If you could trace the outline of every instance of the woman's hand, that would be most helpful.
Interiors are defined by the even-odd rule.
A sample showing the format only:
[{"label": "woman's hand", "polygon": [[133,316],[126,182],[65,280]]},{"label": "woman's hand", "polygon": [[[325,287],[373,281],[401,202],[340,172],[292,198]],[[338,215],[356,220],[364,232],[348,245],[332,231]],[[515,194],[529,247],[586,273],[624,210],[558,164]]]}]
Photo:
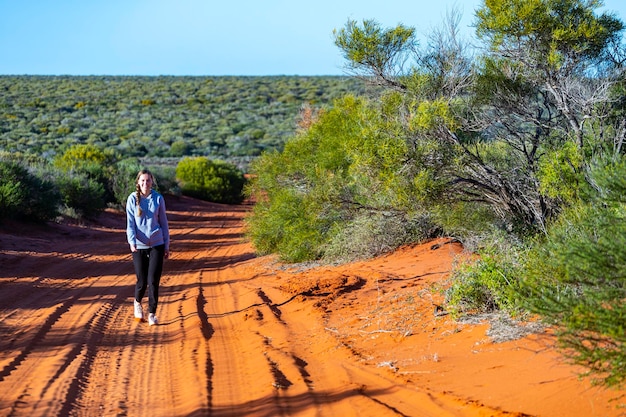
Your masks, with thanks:
[{"label": "woman's hand", "polygon": [[132,244],[129,244],[130,248],[131,253],[132,252],[136,252],[137,250],[136,246]]}]

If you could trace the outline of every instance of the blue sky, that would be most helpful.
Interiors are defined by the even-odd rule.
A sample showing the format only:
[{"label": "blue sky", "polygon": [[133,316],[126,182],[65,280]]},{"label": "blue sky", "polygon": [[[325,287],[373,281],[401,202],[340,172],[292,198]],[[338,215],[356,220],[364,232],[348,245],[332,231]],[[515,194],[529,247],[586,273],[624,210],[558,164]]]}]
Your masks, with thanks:
[{"label": "blue sky", "polygon": [[[399,23],[416,28],[420,34],[442,24],[446,12],[455,7],[464,15],[461,25],[471,35],[474,10],[483,2],[479,0],[324,0],[306,1],[282,0],[0,0],[0,75],[16,74],[69,75],[342,75],[345,63],[333,41],[332,30],[342,28],[348,20],[374,19],[387,28]],[[615,12],[622,20],[626,21],[626,2],[622,0],[605,0],[605,9]]]}]

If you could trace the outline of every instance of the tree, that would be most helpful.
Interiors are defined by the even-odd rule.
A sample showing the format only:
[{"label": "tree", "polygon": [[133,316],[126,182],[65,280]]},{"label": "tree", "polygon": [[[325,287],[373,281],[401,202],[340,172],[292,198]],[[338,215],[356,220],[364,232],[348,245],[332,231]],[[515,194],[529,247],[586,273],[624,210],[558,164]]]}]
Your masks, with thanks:
[{"label": "tree", "polygon": [[487,0],[484,7],[477,11],[477,34],[488,42],[494,56],[500,58],[502,64],[514,71],[514,76],[528,84],[532,93],[542,94],[546,103],[555,113],[556,122],[562,120],[561,127],[567,133],[571,132],[581,150],[585,144],[585,125],[592,120],[601,120],[607,115],[597,114],[599,104],[610,102],[609,95],[612,86],[620,78],[621,70],[609,56],[619,53],[613,49],[624,26],[618,18],[608,13],[594,15],[594,10],[602,5],[602,1],[596,0]]},{"label": "tree", "polygon": [[396,75],[401,69],[404,60],[415,45],[414,29],[405,27],[401,25],[391,29],[383,30],[379,24],[373,20],[364,20],[361,26],[355,21],[349,20],[345,27],[334,32],[336,45],[344,52],[344,56],[348,62],[348,67],[358,75],[362,75],[367,79],[385,86],[391,86],[404,91],[407,87],[396,79]]},{"label": "tree", "polygon": [[[546,232],[546,221],[558,213],[564,201],[544,195],[538,168],[545,152],[558,151],[566,141],[575,141],[584,157],[581,166],[575,166],[577,181],[586,179],[586,164],[591,154],[601,152],[610,144],[623,141],[608,134],[625,135],[611,116],[617,100],[612,100],[610,94],[621,73],[616,45],[623,26],[619,20],[609,14],[595,15],[594,11],[601,3],[597,1],[560,0],[489,0],[477,11],[477,26],[480,39],[488,41],[489,51],[475,61],[464,43],[458,39],[458,15],[453,12],[448,16],[447,29],[434,33],[425,48],[417,49],[409,36],[412,32],[404,26],[384,31],[370,21],[365,21],[361,27],[350,20],[343,30],[336,32],[336,44],[343,49],[349,68],[405,95],[405,116],[415,144],[427,138],[447,143],[457,164],[439,173],[448,177],[449,189],[445,196],[448,200],[472,202],[488,206],[518,233]],[[592,138],[605,138],[604,142]]]}]

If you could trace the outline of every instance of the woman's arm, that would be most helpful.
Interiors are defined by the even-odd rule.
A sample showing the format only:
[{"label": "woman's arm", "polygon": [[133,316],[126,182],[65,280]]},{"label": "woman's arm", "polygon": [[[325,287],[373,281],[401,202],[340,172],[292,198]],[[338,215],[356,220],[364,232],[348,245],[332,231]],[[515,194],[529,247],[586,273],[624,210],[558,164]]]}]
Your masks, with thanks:
[{"label": "woman's arm", "polygon": [[127,199],[126,208],[126,217],[127,223],[126,227],[127,241],[130,247],[131,252],[136,252],[136,221],[135,217],[136,211],[136,207],[134,195],[131,194]]}]

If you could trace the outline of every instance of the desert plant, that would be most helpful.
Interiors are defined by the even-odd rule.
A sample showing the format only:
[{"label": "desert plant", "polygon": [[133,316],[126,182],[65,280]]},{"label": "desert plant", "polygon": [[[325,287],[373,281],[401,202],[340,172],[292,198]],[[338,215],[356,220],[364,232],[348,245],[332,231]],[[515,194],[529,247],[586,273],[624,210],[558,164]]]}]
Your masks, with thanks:
[{"label": "desert plant", "polygon": [[17,218],[35,221],[41,221],[53,219],[57,214],[60,201],[60,196],[52,181],[38,177],[30,173],[26,167],[15,161],[0,160],[0,218]]},{"label": "desert plant", "polygon": [[497,254],[485,255],[476,260],[462,264],[454,272],[452,276],[453,285],[447,290],[446,300],[452,312],[457,315],[504,311],[513,312],[516,306],[514,288],[517,282],[518,272],[514,265],[507,264]]},{"label": "desert plant", "polygon": [[626,379],[626,334],[624,330],[624,319],[626,312],[626,199],[626,163],[620,162],[595,171],[593,177],[600,191],[599,198],[591,202],[578,204],[567,209],[550,229],[546,238],[538,241],[527,258],[525,274],[518,294],[528,309],[539,314],[556,329],[558,338],[568,357],[577,363],[583,365],[594,378],[608,385],[622,385]]},{"label": "desert plant", "polygon": [[213,161],[206,157],[188,157],[182,159],[178,164],[176,168],[176,177],[180,181],[182,193],[190,196],[208,201],[231,204],[239,203],[243,201],[243,190],[245,183],[245,179],[243,174],[236,166],[219,160]]},{"label": "desert plant", "polygon": [[[256,203],[253,214],[248,220],[250,235],[255,245],[262,251],[278,252],[284,259],[295,259],[292,254],[296,253],[299,260],[304,260],[300,256],[319,257],[324,255],[326,248],[338,254],[350,248],[338,248],[339,242],[353,247],[354,243],[340,237],[348,235],[341,229],[355,227],[358,223],[383,224],[386,218],[396,221],[409,218],[414,210],[417,182],[404,172],[409,152],[405,138],[400,134],[399,121],[377,114],[378,104],[362,98],[348,96],[335,102],[335,106],[321,113],[319,117],[286,144],[282,152],[266,153],[252,163],[254,179],[249,190]],[[369,237],[370,242],[380,239],[388,231],[383,227],[375,227]],[[401,240],[397,235],[386,240],[387,244],[378,246],[391,251]],[[334,236],[338,236],[333,245],[328,245]]]},{"label": "desert plant", "polygon": [[142,167],[138,160],[134,158],[129,158],[117,162],[114,167],[112,176],[110,182],[115,204],[119,205],[120,207],[124,206],[129,195],[136,190],[134,181],[138,173]]},{"label": "desert plant", "polygon": [[362,213],[346,223],[336,223],[337,231],[330,231],[328,241],[323,247],[324,259],[328,261],[336,261],[345,262],[371,258],[391,251],[405,244],[421,241],[434,236],[439,230],[432,222],[427,214],[383,213]]},{"label": "desert plant", "polygon": [[68,208],[72,209],[72,213],[79,218],[87,217],[88,218],[93,217],[106,207],[105,192],[103,185],[94,179],[88,178],[85,174],[77,173],[73,173],[69,175],[60,175],[56,180],[56,185],[60,192],[63,204]]},{"label": "desert plant", "polygon": [[476,256],[465,260],[456,266],[451,276],[451,285],[446,292],[446,301],[450,311],[457,316],[470,314],[502,311],[512,315],[523,312],[516,293],[524,264],[522,260],[526,258],[525,254],[527,250],[526,246],[520,242],[511,241],[504,233],[494,231],[481,241],[475,252]]},{"label": "desert plant", "polygon": [[103,150],[94,145],[88,144],[79,144],[68,147],[64,152],[53,159],[53,165],[58,169],[69,174],[80,174],[101,184],[105,193],[104,198],[106,202],[115,201],[114,193],[112,186],[113,168],[118,157],[113,151],[107,150]]}]

